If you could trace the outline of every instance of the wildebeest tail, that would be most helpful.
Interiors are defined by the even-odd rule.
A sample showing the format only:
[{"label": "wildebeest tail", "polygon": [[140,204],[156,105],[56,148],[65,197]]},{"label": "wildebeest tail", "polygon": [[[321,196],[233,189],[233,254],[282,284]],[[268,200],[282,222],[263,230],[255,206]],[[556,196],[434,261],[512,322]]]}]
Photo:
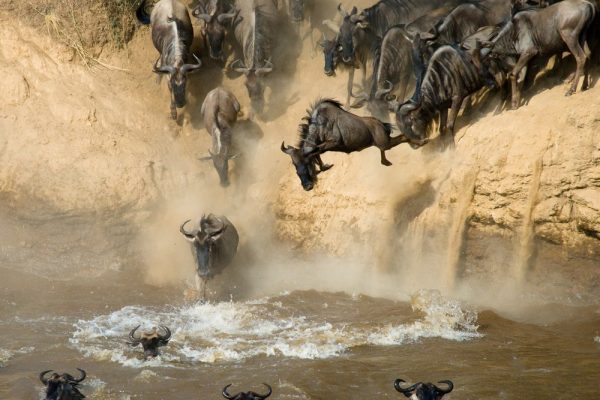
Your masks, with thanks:
[{"label": "wildebeest tail", "polygon": [[151,23],[150,14],[149,10],[150,11],[152,7],[153,6],[148,4],[147,0],[142,0],[141,5],[137,8],[136,12],[136,16],[139,22],[145,25],[149,25]]}]

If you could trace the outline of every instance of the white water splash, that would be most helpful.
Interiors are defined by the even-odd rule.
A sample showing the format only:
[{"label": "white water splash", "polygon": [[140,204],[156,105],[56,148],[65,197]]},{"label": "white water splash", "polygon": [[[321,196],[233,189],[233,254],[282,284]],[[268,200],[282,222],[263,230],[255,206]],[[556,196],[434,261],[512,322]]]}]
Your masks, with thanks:
[{"label": "white water splash", "polygon": [[[75,331],[70,341],[85,357],[116,362],[125,366],[140,368],[153,367],[183,367],[187,364],[199,362],[205,363],[236,362],[256,356],[274,356],[307,359],[320,359],[338,356],[355,347],[365,345],[398,345],[416,341],[422,338],[439,337],[450,340],[466,340],[478,337],[475,312],[464,310],[459,303],[444,299],[439,293],[423,291],[416,294],[413,299],[413,309],[424,314],[422,318],[410,323],[397,325],[337,323],[331,323],[318,316],[299,315],[299,311],[282,303],[281,298],[273,299],[266,298],[242,303],[228,302],[214,304],[206,303],[178,308],[162,309],[132,306],[89,320],[80,320],[75,325]],[[169,345],[162,348],[162,356],[148,361],[142,361],[141,349],[128,347],[125,343],[129,331],[140,323],[142,331],[158,325],[170,326],[173,334]]]},{"label": "white water splash", "polygon": [[594,336],[594,340],[596,343],[600,343],[600,336],[596,336],[595,338]]},{"label": "white water splash", "polygon": [[16,350],[12,350],[0,348],[0,368],[4,368],[11,359],[16,355],[28,354],[34,351],[36,347],[22,347]]}]

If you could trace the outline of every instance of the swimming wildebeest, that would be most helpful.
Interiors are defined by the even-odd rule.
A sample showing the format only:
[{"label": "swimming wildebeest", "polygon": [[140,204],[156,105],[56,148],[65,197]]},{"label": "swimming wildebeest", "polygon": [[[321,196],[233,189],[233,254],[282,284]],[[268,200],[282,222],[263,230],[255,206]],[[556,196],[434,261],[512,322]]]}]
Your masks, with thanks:
[{"label": "swimming wildebeest", "polygon": [[232,261],[237,251],[239,240],[238,232],[234,226],[226,217],[210,214],[202,217],[199,222],[199,228],[192,232],[187,232],[184,227],[190,220],[185,221],[180,227],[180,231],[191,244],[192,251],[197,268],[196,283],[197,289],[200,290],[200,279],[203,285],[203,297],[206,298],[206,284],[208,280],[221,273]]},{"label": "swimming wildebeest", "polygon": [[[140,22],[151,25],[153,43],[160,55],[154,66],[154,72],[161,74],[167,74],[169,78],[168,85],[171,95],[170,109],[172,118],[177,119],[177,109],[186,106],[186,92],[187,74],[197,70],[202,66],[201,61],[189,51],[193,41],[193,29],[187,8],[177,0],[161,0],[153,6],[149,21],[145,13],[146,5],[144,0],[138,9],[137,15]],[[197,63],[189,64],[192,55]]]},{"label": "swimming wildebeest", "polygon": [[232,129],[237,120],[238,113],[240,112],[240,105],[237,99],[231,92],[219,87],[208,93],[201,107],[201,115],[203,119],[205,128],[212,137],[212,151],[209,149],[209,156],[201,159],[204,160],[212,160],[213,164],[219,175],[221,186],[225,187],[229,185],[229,179],[228,172],[229,170],[228,161],[237,156],[231,154],[232,138]]},{"label": "swimming wildebeest", "polygon": [[234,19],[237,14],[233,0],[208,0],[205,4],[200,2],[196,8],[192,11],[192,15],[205,22],[202,32],[207,44],[210,57],[217,60],[224,60],[227,56],[223,51],[224,43],[228,29],[233,23]]},{"label": "swimming wildebeest", "polygon": [[332,166],[323,165],[318,156],[325,152],[330,151],[350,153],[374,146],[380,148],[380,158],[381,164],[388,166],[392,164],[385,158],[385,151],[399,144],[407,141],[403,135],[391,138],[392,126],[373,117],[360,117],[344,110],[339,102],[331,99],[320,99],[307,111],[308,115],[304,118],[307,122],[300,125],[300,147],[296,148],[282,144],[280,149],[285,153],[290,155],[304,189],[308,191],[314,187],[317,172],[315,168],[316,162],[320,165],[322,171]]},{"label": "swimming wildebeest", "polygon": [[155,357],[160,355],[159,348],[167,345],[171,336],[171,332],[169,328],[165,326],[161,326],[165,334],[161,334],[155,326],[151,332],[142,332],[139,338],[135,337],[135,332],[139,329],[140,324],[130,331],[128,344],[135,347],[141,344],[144,352],[144,358],[146,359]]},{"label": "swimming wildebeest", "polygon": [[48,377],[44,376],[53,370],[48,370],[44,371],[39,374],[40,381],[47,387],[45,400],[79,400],[85,398],[85,397],[79,390],[77,386],[86,378],[86,373],[84,370],[77,368],[80,372],[80,377],[76,378],[67,373],[59,374],[54,372]]},{"label": "swimming wildebeest", "polygon": [[455,121],[463,101],[466,97],[487,85],[491,85],[495,82],[488,69],[482,61],[479,46],[470,53],[453,46],[442,46],[434,53],[429,62],[420,87],[418,86],[412,99],[400,105],[396,113],[396,122],[401,131],[409,140],[413,147],[422,146],[428,142],[427,133],[428,129],[436,115],[439,115],[439,131],[442,136],[449,132],[453,138]]},{"label": "swimming wildebeest", "polygon": [[273,67],[272,60],[273,32],[276,27],[278,12],[274,0],[253,0],[247,1],[239,0],[235,3],[239,13],[234,22],[234,31],[236,39],[243,51],[243,61],[238,59],[231,63],[230,67],[237,72],[243,73],[246,77],[245,83],[253,110],[259,113],[263,112],[264,102],[264,84],[261,78],[272,71]]},{"label": "swimming wildebeest", "polygon": [[588,89],[588,77],[586,66],[587,55],[584,50],[586,39],[586,34],[596,15],[596,6],[587,0],[565,0],[544,8],[530,9],[517,12],[505,25],[495,38],[485,45],[492,48],[492,55],[502,58],[506,56],[515,56],[519,58],[510,74],[512,93],[512,109],[518,108],[520,101],[520,91],[517,84],[517,78],[521,70],[527,66],[530,60],[539,55],[548,55],[559,54],[567,50],[575,57],[577,68],[571,86],[566,93],[567,97],[576,91],[580,76],[584,75],[582,90]]},{"label": "swimming wildebeest", "polygon": [[401,379],[395,379],[394,386],[396,390],[412,400],[440,400],[445,395],[451,392],[454,386],[450,380],[444,380],[437,383],[447,385],[447,388],[441,388],[431,383],[427,383],[419,382],[403,389],[402,384],[406,382]]},{"label": "swimming wildebeest", "polygon": [[269,397],[272,393],[272,388],[267,383],[262,383],[268,388],[268,392],[265,394],[259,394],[253,391],[236,393],[236,395],[230,395],[227,390],[232,384],[225,386],[222,393],[223,397],[229,400],[263,400]]}]

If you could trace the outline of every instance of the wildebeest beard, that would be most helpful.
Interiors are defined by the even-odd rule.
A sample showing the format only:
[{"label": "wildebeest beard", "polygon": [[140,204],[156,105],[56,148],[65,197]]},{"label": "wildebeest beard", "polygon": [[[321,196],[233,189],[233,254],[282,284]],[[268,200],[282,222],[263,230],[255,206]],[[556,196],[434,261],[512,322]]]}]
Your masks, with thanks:
[{"label": "wildebeest beard", "polygon": [[186,95],[185,91],[186,87],[186,80],[187,80],[186,76],[179,71],[175,72],[170,78],[170,82],[176,107],[179,108],[183,108],[186,104]]},{"label": "wildebeest beard", "polygon": [[201,243],[195,243],[193,247],[195,254],[198,275],[204,280],[208,280],[212,278],[212,260],[211,253],[213,244],[211,240],[206,240]]}]

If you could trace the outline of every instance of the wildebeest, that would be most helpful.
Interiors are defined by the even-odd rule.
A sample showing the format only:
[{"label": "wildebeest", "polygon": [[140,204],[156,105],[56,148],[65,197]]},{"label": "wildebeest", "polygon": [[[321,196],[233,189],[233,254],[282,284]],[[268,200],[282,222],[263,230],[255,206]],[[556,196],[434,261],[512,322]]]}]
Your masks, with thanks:
[{"label": "wildebeest", "polygon": [[208,48],[210,57],[216,60],[224,60],[227,56],[223,51],[224,43],[228,28],[233,22],[237,14],[233,0],[209,0],[205,3],[200,2],[192,12],[192,15],[206,23],[202,31]]},{"label": "wildebeest", "polygon": [[272,393],[272,389],[270,385],[263,383],[269,391],[265,394],[259,394],[253,391],[236,393],[236,395],[230,395],[227,390],[232,384],[225,386],[222,392],[223,397],[229,400],[263,400],[269,397]]},{"label": "wildebeest", "polygon": [[587,89],[588,81],[586,66],[587,56],[584,50],[587,31],[595,17],[596,11],[595,5],[586,0],[565,0],[544,8],[530,9],[516,12],[492,41],[486,45],[492,48],[492,54],[499,57],[508,56],[515,56],[519,58],[510,74],[512,90],[512,108],[518,108],[520,100],[520,91],[517,84],[517,78],[521,70],[528,65],[529,61],[539,55],[549,55],[558,54],[566,50],[570,51],[576,59],[577,67],[572,83],[565,95],[569,96],[576,91],[581,75],[584,75],[582,90]]},{"label": "wildebeest", "polygon": [[428,142],[427,135],[427,130],[436,115],[439,115],[440,121],[439,127],[440,135],[444,135],[449,131],[453,137],[455,121],[464,98],[487,85],[491,85],[495,82],[488,69],[483,63],[480,56],[480,49],[476,48],[471,53],[454,46],[441,46],[433,55],[430,60],[422,82],[417,88],[414,97],[400,106],[396,113],[396,122],[401,131],[410,141],[413,147],[418,147]]},{"label": "wildebeest", "polygon": [[239,0],[235,3],[239,13],[234,22],[234,30],[236,39],[242,49],[243,55],[243,61],[239,59],[235,60],[230,66],[234,71],[243,73],[246,77],[245,85],[251,101],[252,109],[259,113],[263,112],[264,102],[264,84],[261,77],[271,72],[273,68],[272,57],[273,36],[277,21],[278,10],[274,0],[253,0],[247,1]]},{"label": "wildebeest", "polygon": [[80,372],[80,377],[76,378],[67,373],[59,374],[54,372],[48,377],[45,375],[54,371],[48,370],[44,371],[39,374],[40,381],[46,386],[46,395],[45,400],[79,400],[85,398],[85,397],[79,390],[77,386],[86,378],[86,372],[82,369],[77,368]]},{"label": "wildebeest", "polygon": [[300,125],[300,144],[298,148],[281,144],[281,150],[291,156],[294,165],[303,187],[307,191],[313,189],[316,179],[315,163],[319,164],[322,170],[328,169],[329,165],[324,165],[317,156],[325,152],[330,151],[350,153],[374,146],[379,147],[381,164],[388,166],[392,164],[386,159],[385,151],[399,144],[407,141],[403,134],[392,138],[392,126],[373,117],[361,117],[345,111],[339,102],[331,99],[320,99],[307,111],[308,115],[303,119],[307,122]]},{"label": "wildebeest", "polygon": [[203,119],[205,128],[212,137],[212,151],[209,149],[209,156],[201,159],[206,160],[212,160],[213,164],[219,175],[221,186],[225,187],[229,185],[229,166],[228,161],[236,156],[231,153],[233,127],[237,120],[238,113],[240,112],[240,105],[237,99],[231,92],[219,87],[209,92],[205,98],[201,108],[201,115]]},{"label": "wildebeest", "polygon": [[238,233],[235,227],[226,217],[211,214],[202,217],[199,222],[199,228],[192,232],[187,232],[184,227],[190,220],[185,221],[180,227],[180,231],[191,244],[192,251],[197,269],[196,282],[198,291],[200,288],[200,280],[202,280],[205,292],[207,281],[219,274],[230,264],[236,254],[239,241]]},{"label": "wildebeest", "polygon": [[[197,70],[201,67],[202,63],[190,50],[194,35],[190,17],[186,7],[177,0],[160,0],[153,8],[149,19],[151,26],[153,43],[160,55],[154,66],[154,72],[161,74],[167,74],[169,78],[168,85],[171,95],[170,109],[172,118],[177,119],[177,109],[186,106],[186,92],[187,74]],[[147,23],[148,19],[145,13],[146,7],[146,0],[144,0],[138,9],[138,19],[143,23]],[[196,64],[189,64],[192,55],[195,59]]]},{"label": "wildebeest", "polygon": [[441,388],[431,383],[427,383],[419,382],[403,389],[402,384],[406,382],[401,379],[395,379],[394,386],[396,390],[412,400],[440,400],[445,395],[451,392],[454,386],[450,380],[444,380],[437,383],[439,384],[444,384],[448,386],[445,388]]},{"label": "wildebeest", "polygon": [[161,334],[155,326],[151,332],[144,332],[140,334],[139,338],[134,335],[139,328],[140,324],[130,331],[128,344],[135,347],[141,344],[144,352],[144,358],[148,359],[160,355],[159,348],[167,345],[171,336],[171,332],[169,328],[165,326],[161,326],[165,334]]}]

